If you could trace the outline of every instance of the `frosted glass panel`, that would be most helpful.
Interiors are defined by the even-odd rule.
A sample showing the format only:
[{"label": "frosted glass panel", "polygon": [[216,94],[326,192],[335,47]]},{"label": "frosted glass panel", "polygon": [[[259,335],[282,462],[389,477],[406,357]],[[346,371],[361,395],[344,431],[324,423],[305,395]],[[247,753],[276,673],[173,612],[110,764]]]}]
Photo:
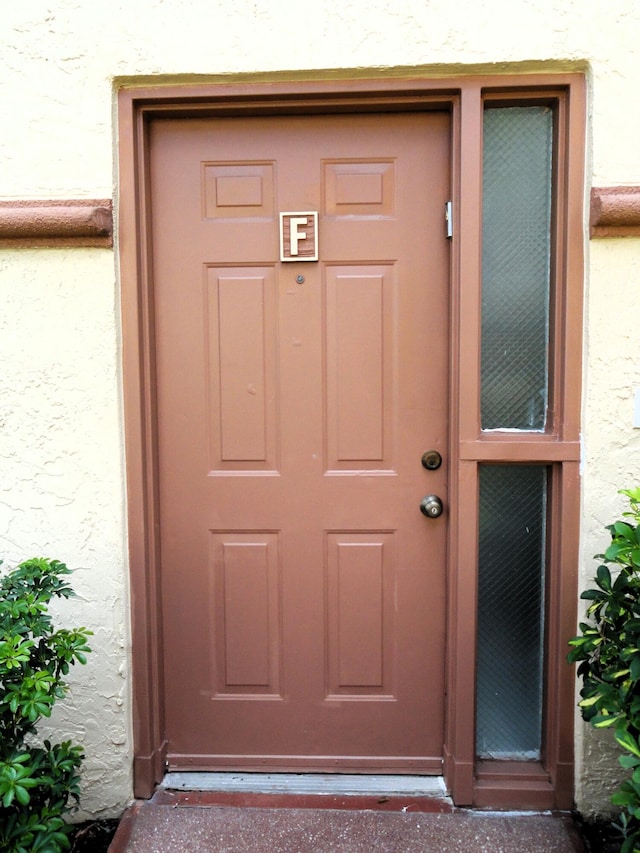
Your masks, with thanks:
[{"label": "frosted glass panel", "polygon": [[480,522],[478,607],[477,734],[476,750],[479,757],[505,759],[536,759],[540,757],[543,682],[544,586],[546,499],[546,467],[531,465],[487,465],[480,468]]},{"label": "frosted glass panel", "polygon": [[487,109],[484,114],[483,179],[481,418],[483,429],[506,428],[524,430],[544,430],[548,397],[548,363],[553,113],[545,106]]}]

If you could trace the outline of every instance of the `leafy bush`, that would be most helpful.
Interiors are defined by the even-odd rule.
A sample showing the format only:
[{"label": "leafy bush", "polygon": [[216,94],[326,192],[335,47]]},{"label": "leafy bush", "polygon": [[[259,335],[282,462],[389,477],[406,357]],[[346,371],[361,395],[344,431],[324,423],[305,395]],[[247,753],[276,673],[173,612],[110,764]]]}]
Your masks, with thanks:
[{"label": "leafy bush", "polygon": [[580,597],[589,602],[587,613],[588,622],[580,623],[580,634],[570,641],[572,649],[568,657],[570,662],[579,662],[578,675],[583,680],[580,707],[583,718],[597,728],[613,727],[615,738],[623,751],[619,759],[621,766],[631,772],[610,801],[621,808],[619,828],[624,837],[620,853],[638,853],[640,849],[640,488],[620,491],[629,498],[631,509],[623,514],[624,518],[607,527],[611,535],[611,543],[603,555],[596,556],[604,562],[596,569],[595,588],[585,590]]},{"label": "leafy bush", "polygon": [[0,849],[6,853],[57,853],[70,847],[68,835],[71,830],[62,817],[72,809],[79,797],[79,768],[84,757],[82,747],[73,745],[68,741],[53,745],[47,740],[38,746],[35,739],[39,720],[50,716],[55,702],[63,697],[68,689],[63,679],[75,662],[86,663],[87,641],[91,632],[84,628],[55,630],[47,608],[53,597],[68,598],[74,594],[65,577],[71,571],[60,561],[36,558],[24,562],[0,579]]}]

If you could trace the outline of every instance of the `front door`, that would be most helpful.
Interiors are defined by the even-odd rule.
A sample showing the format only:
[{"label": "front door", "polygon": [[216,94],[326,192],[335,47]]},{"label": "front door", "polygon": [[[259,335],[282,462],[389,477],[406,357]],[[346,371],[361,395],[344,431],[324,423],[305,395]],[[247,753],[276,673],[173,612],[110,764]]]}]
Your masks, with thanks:
[{"label": "front door", "polygon": [[[448,112],[401,114],[155,119],[150,126],[151,221],[154,294],[165,720],[169,767],[441,772],[444,700],[445,580],[446,515],[427,519],[418,508],[425,494],[436,493],[446,502],[448,370],[448,250],[443,207],[449,196],[450,125]],[[281,260],[280,215],[292,212],[296,221],[285,228],[290,254],[301,259],[317,211],[318,260]],[[420,462],[427,450],[438,450],[445,463],[429,471]]]}]

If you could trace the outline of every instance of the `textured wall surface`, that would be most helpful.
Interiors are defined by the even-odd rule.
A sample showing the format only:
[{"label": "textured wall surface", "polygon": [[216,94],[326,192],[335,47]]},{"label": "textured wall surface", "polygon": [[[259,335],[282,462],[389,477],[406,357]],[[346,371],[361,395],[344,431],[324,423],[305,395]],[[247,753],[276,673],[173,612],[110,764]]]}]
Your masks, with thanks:
[{"label": "textured wall surface", "polygon": [[[587,183],[606,185],[640,183],[640,111],[634,109],[639,83],[640,5],[634,0],[512,0],[319,0],[303,5],[260,0],[118,0],[103,5],[85,0],[31,0],[4,5],[0,33],[0,102],[4,122],[0,142],[0,195],[3,199],[116,197],[114,87],[129,82],[263,74],[321,77],[329,73],[369,75],[387,67],[397,73],[446,74],[473,71],[585,69],[591,88]],[[115,258],[105,249],[0,251],[1,330],[0,413],[0,554],[8,563],[39,552],[56,556],[77,569],[74,582],[80,596],[64,612],[95,629],[94,651],[87,669],[75,674],[73,697],[61,718],[88,746],[83,806],[94,813],[118,813],[131,795],[125,509]],[[623,506],[615,490],[640,482],[640,430],[631,428],[632,389],[640,384],[638,342],[640,241],[627,239],[591,244],[586,290],[583,527],[583,581],[593,570],[591,555],[603,549],[604,526]],[[615,760],[578,727],[578,804],[587,811],[606,808],[608,779],[616,774]]]},{"label": "textured wall surface", "polygon": [[[585,358],[583,436],[584,441],[581,564],[582,587],[588,586],[599,564],[593,556],[604,551],[610,541],[605,526],[618,519],[627,506],[626,498],[617,494],[618,489],[640,486],[640,429],[632,427],[634,388],[640,387],[640,350],[639,346],[640,310],[640,239],[624,238],[617,240],[592,241],[590,245],[590,276],[585,324]],[[598,733],[578,722],[578,735],[584,733],[584,741],[578,736],[578,802],[584,811],[606,810],[613,780],[619,775],[615,750],[607,733]]]},{"label": "textured wall surface", "polygon": [[32,0],[28,3],[5,4],[0,38],[0,100],[6,118],[0,143],[0,185],[3,197],[76,196],[109,197],[112,189],[112,79],[151,75],[232,75],[240,73],[305,72],[317,69],[374,69],[382,67],[423,66],[445,72],[443,66],[485,64],[498,71],[507,63],[548,63],[551,68],[590,64],[593,71],[594,184],[639,181],[637,144],[640,115],[627,107],[633,102],[637,70],[636,51],[640,36],[640,10],[635,0],[615,0],[605,6],[592,0],[515,0],[507,5],[500,0],[319,0],[301,7],[261,0],[121,0],[101,5],[85,0]]},{"label": "textured wall surface", "polygon": [[109,251],[85,249],[0,251],[0,444],[0,556],[8,567],[28,557],[43,555],[61,559],[74,571],[71,582],[78,596],[55,607],[59,625],[88,625],[94,632],[87,666],[72,669],[70,695],[56,712],[56,739],[72,737],[86,746],[85,806],[94,812],[117,813],[130,794],[129,711],[127,704],[127,614],[125,596],[125,551],[123,470],[113,254]]}]

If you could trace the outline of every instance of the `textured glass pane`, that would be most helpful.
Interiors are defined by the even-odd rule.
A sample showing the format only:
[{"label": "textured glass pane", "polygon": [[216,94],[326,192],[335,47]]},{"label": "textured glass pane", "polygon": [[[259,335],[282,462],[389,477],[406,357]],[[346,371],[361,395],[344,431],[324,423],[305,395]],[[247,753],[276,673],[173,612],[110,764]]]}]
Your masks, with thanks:
[{"label": "textured glass pane", "polygon": [[482,757],[510,759],[532,759],[540,756],[542,706],[546,476],[545,467],[528,465],[487,465],[480,468],[480,542],[478,620],[477,715],[477,754]]},{"label": "textured glass pane", "polygon": [[523,430],[544,430],[548,393],[548,358],[550,266],[550,225],[553,115],[549,108],[529,107],[486,109],[484,116],[482,301],[481,417],[483,429],[507,428]]}]

